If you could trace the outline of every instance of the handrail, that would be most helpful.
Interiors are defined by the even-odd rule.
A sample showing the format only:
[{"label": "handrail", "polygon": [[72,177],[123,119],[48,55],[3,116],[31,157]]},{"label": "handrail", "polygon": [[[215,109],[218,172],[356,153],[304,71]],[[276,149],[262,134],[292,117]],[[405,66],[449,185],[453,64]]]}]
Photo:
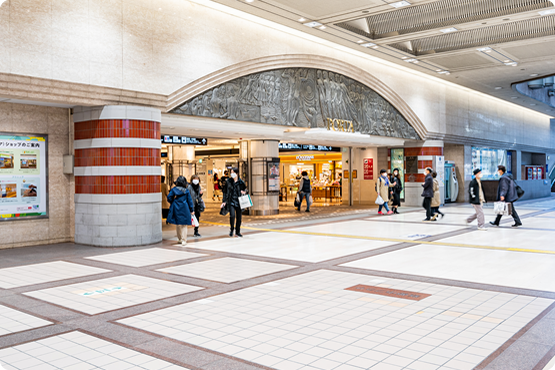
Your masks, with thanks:
[{"label": "handrail", "polygon": [[552,185],[552,188],[555,183],[555,166],[552,166],[552,167],[549,173],[549,178],[551,181],[551,187]]}]

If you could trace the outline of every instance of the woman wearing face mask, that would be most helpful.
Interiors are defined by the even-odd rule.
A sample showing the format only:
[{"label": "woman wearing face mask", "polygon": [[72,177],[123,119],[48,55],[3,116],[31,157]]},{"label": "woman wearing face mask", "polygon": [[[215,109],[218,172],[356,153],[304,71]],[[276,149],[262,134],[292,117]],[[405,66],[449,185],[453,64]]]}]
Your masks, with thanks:
[{"label": "woman wearing face mask", "polygon": [[179,176],[175,183],[175,187],[172,188],[167,197],[168,202],[170,203],[170,207],[167,222],[176,225],[178,243],[185,245],[187,242],[187,226],[192,224],[192,220],[191,215],[194,210],[191,194],[187,188],[188,186],[187,181],[183,176]]},{"label": "woman wearing face mask", "polygon": [[393,212],[389,210],[388,203],[389,196],[390,192],[390,189],[398,184],[396,182],[392,184],[389,180],[387,176],[387,172],[384,168],[380,172],[380,176],[378,179],[378,183],[376,188],[378,195],[384,200],[384,204],[379,206],[378,214],[383,215],[382,208],[386,210],[388,215],[393,214]]},{"label": "woman wearing face mask", "polygon": [[[200,186],[200,180],[199,176],[195,174],[191,177],[191,181],[188,187],[190,193],[193,201],[194,207],[194,214],[198,221],[200,221],[201,212],[203,212],[205,208],[204,202],[202,198],[203,192]],[[194,227],[194,237],[198,237],[202,236],[198,233],[199,227]]]},{"label": "woman wearing face mask", "polygon": [[396,210],[400,207],[401,199],[401,193],[403,189],[402,183],[400,177],[399,169],[395,168],[392,175],[390,179],[390,183],[396,184],[391,188],[391,192],[392,210],[394,214],[399,214],[398,210]]},{"label": "woman wearing face mask", "polygon": [[224,198],[221,208],[228,207],[230,215],[230,231],[229,236],[233,237],[234,229],[236,237],[242,237],[240,230],[242,219],[242,211],[239,202],[239,197],[246,194],[247,188],[243,180],[238,177],[238,168],[231,168],[231,178],[228,179],[225,187]]},{"label": "woman wearing face mask", "polygon": [[474,214],[467,219],[467,225],[477,219],[478,221],[478,230],[483,231],[487,231],[485,224],[485,218],[482,206],[487,202],[485,195],[483,191],[481,182],[482,174],[481,169],[476,169],[473,171],[475,178],[469,183],[469,199],[475,210],[475,214]]}]

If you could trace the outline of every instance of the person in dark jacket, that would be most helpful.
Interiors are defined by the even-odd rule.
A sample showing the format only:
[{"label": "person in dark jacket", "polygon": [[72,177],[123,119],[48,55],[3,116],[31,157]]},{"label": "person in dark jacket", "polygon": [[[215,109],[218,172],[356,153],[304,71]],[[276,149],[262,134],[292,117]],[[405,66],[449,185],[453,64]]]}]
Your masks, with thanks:
[{"label": "person in dark jacket", "polygon": [[469,189],[469,200],[475,209],[475,213],[467,219],[467,223],[469,224],[477,219],[478,221],[478,230],[487,231],[487,229],[485,226],[485,220],[484,213],[482,208],[483,204],[487,202],[485,195],[483,191],[481,182],[482,174],[481,169],[476,169],[473,171],[475,178],[470,182]]},{"label": "person in dark jacket", "polygon": [[225,196],[227,183],[229,179],[229,173],[227,169],[226,171],[225,169],[224,174],[220,179],[220,189],[222,192],[222,198],[225,199]]},{"label": "person in dark jacket", "polygon": [[238,168],[233,168],[231,171],[231,178],[229,178],[225,187],[224,200],[221,207],[228,207],[230,218],[230,231],[229,236],[233,237],[234,230],[237,237],[242,237],[240,230],[242,219],[242,212],[239,201],[239,197],[246,194],[247,188],[243,180],[239,178],[239,173]]},{"label": "person in dark jacket", "polygon": [[[203,199],[202,200],[203,191],[200,185],[200,180],[199,176],[195,174],[196,175],[192,175],[190,185],[189,183],[188,189],[193,201],[194,207],[194,214],[198,221],[200,221],[201,213],[204,211],[205,207]],[[194,237],[201,237],[198,231],[200,227],[196,226],[194,228]]]},{"label": "person in dark jacket", "polygon": [[299,194],[300,200],[299,205],[297,209],[298,209],[299,212],[301,210],[301,206],[303,199],[306,199],[307,209],[306,207],[306,212],[310,212],[310,197],[312,192],[312,188],[308,174],[305,170],[301,173],[302,177],[299,186]]},{"label": "person in dark jacket", "polygon": [[392,175],[390,179],[390,183],[395,184],[390,190],[391,196],[392,205],[391,209],[394,214],[399,214],[398,209],[401,204],[401,194],[403,187],[400,176],[399,169],[395,168]]},{"label": "person in dark jacket", "polygon": [[429,167],[425,169],[426,173],[425,181],[422,185],[423,187],[423,191],[422,196],[424,199],[423,203],[423,207],[426,211],[426,217],[423,221],[427,222],[431,220],[432,215],[431,204],[434,193],[433,185],[434,185],[432,174],[433,170]]},{"label": "person in dark jacket", "polygon": [[179,176],[175,183],[175,187],[171,189],[171,190],[167,197],[167,200],[170,204],[170,208],[167,220],[168,224],[175,224],[177,233],[178,243],[185,245],[187,241],[187,226],[192,224],[191,219],[192,219],[191,214],[193,213],[194,209],[193,201],[188,189],[187,190],[188,185],[186,180],[183,176]]},{"label": "person in dark jacket", "polygon": [[[518,201],[518,196],[516,190],[516,186],[512,176],[506,173],[506,167],[501,165],[498,168],[498,172],[500,176],[498,188],[498,192],[497,201],[503,201],[510,204],[511,214],[514,220],[515,224],[512,225],[512,227],[518,227],[523,225],[514,207],[514,202]],[[494,226],[499,226],[502,215],[497,215],[496,220],[489,223]]]}]

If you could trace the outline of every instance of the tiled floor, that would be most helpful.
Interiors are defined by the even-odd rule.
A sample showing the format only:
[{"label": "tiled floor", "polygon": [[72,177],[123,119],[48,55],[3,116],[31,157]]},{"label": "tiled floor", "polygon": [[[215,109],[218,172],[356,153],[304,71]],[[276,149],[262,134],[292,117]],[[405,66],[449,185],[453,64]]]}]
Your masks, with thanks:
[{"label": "tiled floor", "polygon": [[2,305],[0,305],[0,336],[45,326],[53,324],[51,322],[47,321]]},{"label": "tiled floor", "polygon": [[223,258],[178,266],[161,269],[156,271],[174,274],[228,283],[234,282],[295,268],[295,266],[257,261],[233,258]]},{"label": "tiled floor", "polygon": [[[555,225],[555,198],[533,202],[519,202],[518,209],[525,227],[511,230],[511,219],[484,233],[465,225],[465,219],[474,211],[469,205],[443,207],[446,217],[435,223],[422,223],[423,211],[403,206],[401,215],[378,217],[375,209],[341,213],[324,212],[313,218],[261,220],[257,226],[254,217],[244,225],[244,238],[227,238],[227,228],[212,224],[202,238],[192,238],[186,246],[175,248],[170,240],[152,247],[105,249],[69,244],[0,250],[0,363],[4,369],[46,370],[135,369],[256,370],[264,369],[315,370],[543,370],[555,353]],[[361,284],[368,286],[357,290],[345,290]],[[487,218],[494,218],[490,208],[486,209]],[[214,215],[219,224],[223,218]]]},{"label": "tiled floor", "polygon": [[0,350],[0,363],[5,370],[48,370],[52,369],[79,370],[99,369],[108,370],[144,369],[161,370],[186,370],[186,368],[144,354],[81,332],[72,332]]},{"label": "tiled floor", "polygon": [[187,293],[203,289],[198,287],[135,275],[125,275],[110,278],[63,286],[25,293],[25,295],[52,303],[91,315],[113,310]]},{"label": "tiled floor", "polygon": [[61,261],[55,261],[46,263],[34,264],[23,266],[0,269],[0,288],[7,289],[24,286],[86,276],[109,272],[110,270],[87,266]]},{"label": "tiled floor", "polygon": [[[203,304],[193,302],[121,320],[120,323],[163,335],[205,348],[278,369],[334,369],[344,365],[367,368],[379,364],[396,366],[409,369],[438,366],[455,369],[472,369],[554,301],[545,299],[391,279],[386,279],[349,273],[324,270],[301,275],[210,298],[210,302]],[[344,290],[357,284],[364,284],[431,294],[419,302]]]},{"label": "tiled floor", "polygon": [[87,257],[87,259],[134,267],[140,267],[158,264],[201,257],[206,256],[207,255],[182,251],[171,250],[160,248],[151,248],[147,249],[110,254],[108,255],[103,255],[92,257]]}]

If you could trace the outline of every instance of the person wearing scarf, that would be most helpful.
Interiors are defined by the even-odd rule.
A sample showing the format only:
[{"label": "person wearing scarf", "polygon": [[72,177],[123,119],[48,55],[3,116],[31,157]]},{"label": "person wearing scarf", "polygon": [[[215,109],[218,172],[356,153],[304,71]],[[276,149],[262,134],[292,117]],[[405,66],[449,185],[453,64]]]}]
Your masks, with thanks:
[{"label": "person wearing scarf", "polygon": [[[200,223],[200,217],[205,208],[204,202],[202,198],[203,192],[200,185],[200,179],[198,175],[194,174],[191,178],[190,185],[189,183],[188,189],[193,201],[194,207],[194,215]],[[199,227],[195,226],[194,229],[194,237],[202,237],[199,233]]]},{"label": "person wearing scarf", "polygon": [[388,215],[393,214],[393,212],[389,210],[388,203],[390,191],[389,187],[390,188],[396,186],[397,184],[396,182],[392,184],[390,182],[387,175],[387,171],[383,168],[380,172],[380,176],[378,179],[378,183],[376,189],[378,194],[384,201],[383,205],[379,205],[378,214],[383,215],[382,208],[386,210]]}]

